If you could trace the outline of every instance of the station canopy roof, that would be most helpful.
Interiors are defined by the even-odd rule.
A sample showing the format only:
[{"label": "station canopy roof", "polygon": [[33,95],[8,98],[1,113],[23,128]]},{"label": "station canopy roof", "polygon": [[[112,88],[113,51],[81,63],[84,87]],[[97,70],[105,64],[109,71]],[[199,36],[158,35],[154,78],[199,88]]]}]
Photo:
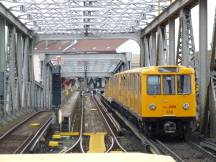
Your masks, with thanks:
[{"label": "station canopy roof", "polygon": [[157,0],[0,0],[1,3],[5,6],[19,19],[30,29],[39,34],[68,34],[99,34],[103,33],[107,34],[112,33],[132,33],[144,28],[158,13],[159,10],[163,10],[170,4],[170,0],[160,0],[160,4]]}]

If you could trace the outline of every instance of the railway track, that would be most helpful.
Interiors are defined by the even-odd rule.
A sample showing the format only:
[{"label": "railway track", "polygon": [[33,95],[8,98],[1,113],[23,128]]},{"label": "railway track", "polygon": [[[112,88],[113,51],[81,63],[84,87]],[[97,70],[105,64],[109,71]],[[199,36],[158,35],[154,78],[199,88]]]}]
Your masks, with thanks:
[{"label": "railway track", "polygon": [[169,155],[173,157],[176,161],[181,162],[212,162],[216,161],[216,156],[212,154],[206,150],[201,147],[200,145],[193,142],[189,140],[187,141],[183,141],[173,142],[175,141],[167,142],[166,140],[166,142],[159,140],[154,140],[153,142],[160,150],[163,154]]},{"label": "railway track", "polygon": [[[42,136],[46,131],[50,125],[52,121],[52,113],[50,112],[40,111],[42,112],[38,112],[27,118],[23,121],[19,123],[0,136],[0,153],[24,153],[33,151],[35,147],[39,141]],[[38,123],[41,124],[37,127],[31,127],[32,122],[33,123]]]},{"label": "railway track", "polygon": [[[73,124],[76,125],[76,130],[77,129],[79,129],[79,136],[74,142],[73,140],[73,144],[69,147],[66,147],[62,149],[59,153],[68,153],[73,151],[77,146],[78,145],[80,146],[80,150],[84,153],[85,153],[83,146],[83,130],[84,114],[84,104],[83,97],[81,97],[81,104],[77,104],[81,107],[78,108],[81,108],[77,110],[75,116],[76,114],[75,120]],[[76,124],[75,123],[75,122],[79,122]],[[79,110],[81,111],[78,111]],[[77,126],[78,125],[80,126]],[[74,127],[73,128],[74,130]]]},{"label": "railway track", "polygon": [[115,113],[115,115],[121,123],[131,131],[136,137],[136,138],[140,140],[142,145],[145,147],[145,152],[147,152],[157,154],[161,154],[160,150],[156,147],[156,145],[141,132],[137,128],[136,126],[129,121],[116,110],[112,108],[103,96],[100,96],[101,101],[103,105],[107,107],[114,115]]},{"label": "railway track", "polygon": [[146,150],[149,152],[156,154],[160,154],[169,155],[173,157],[176,161],[181,162],[212,162],[216,161],[216,156],[212,153],[205,149],[199,145],[199,141],[194,142],[193,140],[189,139],[186,140],[188,141],[172,141],[168,142],[166,141],[154,140],[147,137],[141,132],[137,129],[137,127],[120,114],[117,110],[113,109],[105,99],[101,95],[101,100],[103,104],[110,108],[110,109],[126,127],[128,127],[133,133],[142,143],[142,144],[146,146]]},{"label": "railway track", "polygon": [[107,129],[108,134],[109,132],[109,136],[111,140],[111,142],[110,147],[105,151],[108,152],[112,151],[115,146],[117,146],[119,151],[126,152],[128,151],[123,147],[118,139],[117,134],[116,136],[116,132],[120,131],[120,127],[118,123],[115,120],[110,114],[105,107],[101,102],[99,98],[96,98],[98,97],[94,95],[92,98],[92,99],[97,107],[98,110],[105,125]]},{"label": "railway track", "polygon": [[[86,146],[85,137],[86,137],[84,134],[84,125],[85,121],[84,116],[84,109],[85,111],[84,104],[84,99],[82,96],[81,99],[80,112],[76,112],[78,116],[77,117],[76,122],[79,122],[79,128],[75,128],[78,129],[79,129],[79,137],[73,143],[70,147],[62,149],[59,153],[67,153],[72,152],[79,147],[79,149],[82,153],[86,153],[87,151]],[[96,106],[99,113],[101,117],[102,121],[106,127],[108,132],[109,132],[110,145],[106,152],[111,152],[116,145],[121,151],[126,152],[126,150],[122,147],[117,138],[114,132],[113,127],[110,122],[108,118],[109,118],[105,112],[104,113],[104,109],[101,104],[95,97],[91,97],[91,102]],[[117,125],[116,122],[115,125]],[[75,125],[77,125],[76,123]]]}]

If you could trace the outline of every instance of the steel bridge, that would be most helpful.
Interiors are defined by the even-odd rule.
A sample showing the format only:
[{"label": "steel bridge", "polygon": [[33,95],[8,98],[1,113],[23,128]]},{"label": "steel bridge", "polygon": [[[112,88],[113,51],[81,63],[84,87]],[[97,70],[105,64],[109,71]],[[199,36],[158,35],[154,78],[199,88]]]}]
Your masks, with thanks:
[{"label": "steel bridge", "polygon": [[[170,64],[178,64],[195,67],[196,77],[199,87],[199,93],[197,97],[201,128],[205,128],[210,121],[211,125],[210,130],[212,136],[216,136],[216,120],[215,116],[216,112],[216,75],[215,56],[216,36],[215,32],[216,28],[216,19],[212,39],[212,49],[211,56],[208,56],[207,41],[207,0],[139,0],[32,0],[0,0],[0,99],[1,103],[0,112],[1,121],[6,121],[10,118],[20,113],[34,110],[51,108],[52,78],[51,74],[52,66],[48,63],[53,54],[47,53],[42,61],[42,81],[39,83],[35,81],[33,67],[33,48],[38,41],[64,40],[124,38],[136,40],[140,46],[140,66],[144,66]],[[191,9],[196,6],[199,6],[199,14],[196,15],[199,19],[197,26],[192,26]],[[193,29],[199,29],[199,48],[199,52],[195,52]],[[118,69],[119,62],[111,57],[108,62],[114,64]],[[178,32],[176,30],[176,20],[179,20]],[[105,71],[100,75],[107,75],[107,71]],[[70,63],[75,59],[73,55]],[[177,43],[175,36],[178,33]],[[120,57],[119,61],[126,59]],[[89,55],[86,59],[92,59]],[[64,75],[70,75],[68,71]],[[108,71],[110,75],[114,71]],[[103,60],[103,55],[99,59]],[[93,72],[92,75],[98,75]],[[58,54],[66,54],[63,52]],[[104,68],[105,70],[111,68]]]}]

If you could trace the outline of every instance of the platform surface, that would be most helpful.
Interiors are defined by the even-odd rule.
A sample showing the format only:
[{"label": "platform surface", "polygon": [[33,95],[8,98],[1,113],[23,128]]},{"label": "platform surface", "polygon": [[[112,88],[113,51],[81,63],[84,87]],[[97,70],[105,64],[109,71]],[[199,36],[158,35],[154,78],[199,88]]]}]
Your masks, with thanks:
[{"label": "platform surface", "polygon": [[65,105],[63,105],[65,106],[60,109],[62,113],[62,117],[70,117],[73,112],[73,111],[75,107],[76,102],[79,96],[79,92],[77,91],[75,91],[71,97],[70,97],[68,101]]},{"label": "platform surface", "polygon": [[4,155],[0,155],[0,161],[3,162],[13,162],[17,161],[24,162],[72,162],[70,161],[77,162],[99,162],[97,161],[106,162],[175,162],[172,158],[168,156],[139,153],[89,153],[85,154],[77,153],[74,153],[70,154],[22,154],[24,155],[18,154]]}]

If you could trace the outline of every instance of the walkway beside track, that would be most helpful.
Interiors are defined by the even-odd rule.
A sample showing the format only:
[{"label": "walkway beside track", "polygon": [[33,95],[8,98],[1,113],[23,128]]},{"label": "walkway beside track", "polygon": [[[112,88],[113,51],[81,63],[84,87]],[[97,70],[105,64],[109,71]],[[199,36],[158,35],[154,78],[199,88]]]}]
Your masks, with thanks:
[{"label": "walkway beside track", "polygon": [[71,126],[72,128],[71,124],[73,120],[74,116],[73,117],[76,106],[77,101],[79,97],[79,94],[81,94],[77,91],[75,91],[68,100],[65,105],[60,108],[59,111],[59,121],[61,129],[61,130],[66,131],[71,131]]},{"label": "walkway beside track", "polygon": [[70,98],[69,98],[67,103],[61,108],[62,118],[64,117],[68,117],[71,116],[71,115],[73,112],[75,105],[76,102],[79,95],[79,92],[77,91],[76,90]]}]

